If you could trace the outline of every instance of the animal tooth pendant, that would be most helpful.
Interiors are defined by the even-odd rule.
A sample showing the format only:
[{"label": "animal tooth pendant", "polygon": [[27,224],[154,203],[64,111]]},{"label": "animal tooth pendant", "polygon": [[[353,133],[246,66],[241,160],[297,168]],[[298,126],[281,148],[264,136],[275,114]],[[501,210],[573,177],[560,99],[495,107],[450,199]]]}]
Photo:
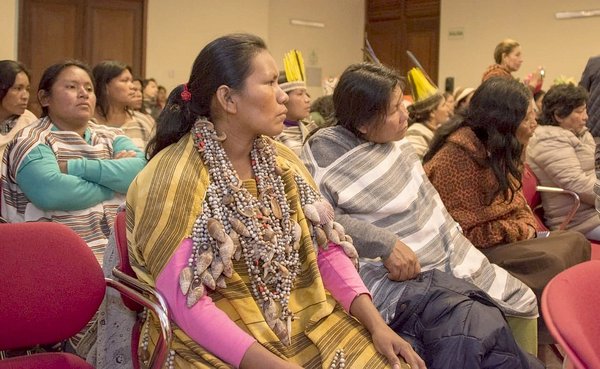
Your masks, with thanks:
[{"label": "animal tooth pendant", "polygon": [[263,313],[265,317],[265,320],[270,327],[273,328],[275,323],[278,319],[279,313],[276,303],[270,298],[268,298],[263,304],[262,309],[263,307]]},{"label": "animal tooth pendant", "polygon": [[229,217],[228,219],[231,226],[237,233],[238,234],[245,237],[250,237],[250,233],[249,231],[243,222],[238,219],[234,217]]},{"label": "animal tooth pendant", "polygon": [[190,308],[195,305],[204,294],[205,290],[204,284],[200,283],[193,283],[190,291],[188,292],[186,300],[186,304],[188,308]]},{"label": "animal tooth pendant", "polygon": [[225,278],[222,274],[216,281],[216,287],[223,289],[227,288],[226,281],[225,282]]},{"label": "animal tooth pendant", "polygon": [[310,204],[306,204],[303,208],[303,211],[305,216],[311,223],[315,225],[319,225],[320,223],[320,216],[317,210],[314,206]]},{"label": "animal tooth pendant", "polygon": [[316,240],[319,247],[326,249],[326,248],[328,241],[325,231],[319,227],[313,227],[313,228],[315,235]]},{"label": "animal tooth pendant", "polygon": [[193,274],[192,269],[188,266],[183,269],[180,273],[179,280],[180,288],[183,294],[187,295],[188,292],[192,282]]},{"label": "animal tooth pendant", "polygon": [[219,257],[215,257],[212,262],[211,265],[211,270],[212,278],[216,280],[220,276],[224,269],[224,265],[222,259]]},{"label": "animal tooth pendant", "polygon": [[211,249],[210,249],[203,251],[198,257],[196,264],[196,271],[197,275],[199,275],[203,273],[211,264],[213,260],[213,254]]},{"label": "animal tooth pendant", "polygon": [[350,243],[346,241],[343,241],[338,244],[343,247],[343,249],[346,255],[351,258],[358,258],[358,254],[356,249],[353,244]]},{"label": "animal tooth pendant", "polygon": [[214,279],[209,271],[204,271],[200,277],[202,284],[209,288],[209,289],[214,290],[216,287],[216,283]]},{"label": "animal tooth pendant", "polygon": [[278,219],[282,219],[283,215],[283,213],[280,205],[275,197],[273,195],[270,200],[271,208],[273,215]]},{"label": "animal tooth pendant", "polygon": [[291,334],[286,328],[286,326],[281,319],[277,319],[273,328],[272,329],[274,332],[285,346],[289,346],[291,343]]},{"label": "animal tooth pendant", "polygon": [[226,237],[226,241],[222,243],[218,243],[220,257],[224,260],[228,260],[232,258],[235,250],[234,242],[231,237],[228,234]]},{"label": "animal tooth pendant", "polygon": [[221,222],[214,218],[209,218],[207,222],[207,228],[208,232],[211,237],[219,242],[225,242],[226,240],[227,235]]}]

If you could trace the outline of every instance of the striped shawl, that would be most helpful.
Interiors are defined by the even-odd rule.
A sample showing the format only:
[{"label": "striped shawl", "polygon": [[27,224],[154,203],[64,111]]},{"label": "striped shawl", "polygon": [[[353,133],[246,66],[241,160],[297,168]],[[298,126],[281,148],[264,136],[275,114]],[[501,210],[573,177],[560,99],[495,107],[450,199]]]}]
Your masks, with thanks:
[{"label": "striped shawl", "polygon": [[[277,162],[284,172],[282,176],[288,201],[295,212],[292,218],[300,223],[303,233],[300,252],[301,269],[292,289],[289,307],[298,318],[292,325],[292,344],[286,348],[267,324],[251,292],[247,269],[243,259],[234,263],[234,275],[227,279],[227,288],[209,292],[209,296],[236,324],[251,335],[271,352],[308,368],[326,368],[338,348],[344,348],[349,366],[356,368],[382,368],[388,365],[384,357],[376,353],[367,331],[354,319],[348,316],[323,287],[308,226],[301,209],[294,174],[298,173],[312,183],[309,174],[292,151],[277,142]],[[202,210],[201,206],[210,180],[208,170],[194,146],[192,137],[188,134],[174,144],[164,149],[148,163],[131,185],[127,198],[127,234],[131,261],[138,277],[151,286],[183,240],[190,235],[193,223]],[[176,352],[176,367],[204,368],[229,366],[199,346],[175,325],[172,349]],[[155,324],[151,324],[151,341],[156,337],[157,331]],[[247,187],[255,181],[248,180],[243,183]]]},{"label": "striped shawl", "polygon": [[56,156],[57,160],[64,160],[75,159],[83,157],[89,159],[112,159],[113,155],[112,143],[117,135],[123,135],[120,130],[90,123],[89,128],[91,135],[89,144],[77,133],[69,131],[52,130],[54,126],[48,117],[44,117],[23,129],[7,147],[3,160],[2,173],[2,215],[10,222],[43,221],[51,221],[64,224],[71,228],[87,242],[101,265],[103,255],[118,206],[125,201],[125,195],[116,193],[112,199],[99,203],[86,209],[73,211],[63,211],[57,210],[49,211],[41,209],[32,204],[16,183],[17,172],[23,161],[34,148],[41,144],[49,146]]},{"label": "striped shawl", "polygon": [[[319,130],[305,145],[302,156],[323,195],[337,210],[348,215],[369,227],[375,226],[383,232],[394,234],[415,252],[423,271],[433,269],[444,271],[474,284],[489,294],[501,307],[508,316],[537,317],[537,306],[534,294],[528,287],[501,268],[493,264],[463,236],[458,225],[448,213],[438,194],[427,178],[416,154],[407,139],[383,144],[377,144],[361,140],[340,125]],[[361,276],[377,301],[380,291],[392,290],[392,284],[400,284],[387,279],[386,273],[374,273],[375,266],[361,268]],[[361,255],[360,235],[355,236],[355,243]],[[372,265],[374,261],[363,259],[362,263]],[[341,218],[337,220],[346,226]]]}]

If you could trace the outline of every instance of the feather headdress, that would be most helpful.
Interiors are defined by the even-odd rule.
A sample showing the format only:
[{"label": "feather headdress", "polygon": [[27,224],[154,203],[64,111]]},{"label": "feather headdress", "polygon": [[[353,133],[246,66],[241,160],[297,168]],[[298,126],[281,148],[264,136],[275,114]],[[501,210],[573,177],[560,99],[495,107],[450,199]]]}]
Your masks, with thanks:
[{"label": "feather headdress", "polygon": [[300,51],[293,49],[284,55],[283,64],[284,62],[284,72],[280,72],[279,84],[283,91],[287,92],[299,88],[306,88],[306,75],[303,57]]}]

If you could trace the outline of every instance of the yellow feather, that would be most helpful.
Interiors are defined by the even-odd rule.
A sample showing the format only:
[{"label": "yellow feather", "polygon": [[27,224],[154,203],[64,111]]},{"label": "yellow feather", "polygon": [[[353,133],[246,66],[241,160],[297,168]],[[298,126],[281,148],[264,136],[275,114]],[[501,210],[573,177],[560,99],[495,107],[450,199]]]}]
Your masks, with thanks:
[{"label": "yellow feather", "polygon": [[425,99],[437,93],[437,88],[431,84],[427,78],[422,71],[418,68],[412,68],[408,73],[408,79],[411,85],[413,96],[414,101],[420,101]]},{"label": "yellow feather", "polygon": [[305,72],[304,61],[301,53],[297,50],[292,50],[284,55],[284,68],[287,81],[290,82],[305,81]]}]

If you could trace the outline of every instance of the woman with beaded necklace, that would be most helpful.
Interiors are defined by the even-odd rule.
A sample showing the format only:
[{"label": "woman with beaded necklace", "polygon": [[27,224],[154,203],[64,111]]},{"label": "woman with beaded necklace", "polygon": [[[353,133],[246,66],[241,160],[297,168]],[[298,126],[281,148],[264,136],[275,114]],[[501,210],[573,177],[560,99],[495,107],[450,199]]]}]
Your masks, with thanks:
[{"label": "woman with beaded necklace", "polygon": [[[300,368],[406,368],[399,355],[414,369],[425,368],[424,363],[405,341],[388,328],[374,306],[354,267],[357,255],[350,238],[339,224],[333,222],[333,209],[322,199],[306,169],[292,151],[271,139],[282,131],[287,97],[277,83],[278,67],[261,39],[246,33],[220,37],[207,45],[195,60],[189,81],[173,90],[157,125],[157,133],[148,146],[149,163],[132,184],[127,198],[127,217],[129,250],[137,276],[163,294],[176,324],[170,360],[170,367],[183,367]],[[141,350],[150,351],[158,330],[151,320],[146,325]]]}]

